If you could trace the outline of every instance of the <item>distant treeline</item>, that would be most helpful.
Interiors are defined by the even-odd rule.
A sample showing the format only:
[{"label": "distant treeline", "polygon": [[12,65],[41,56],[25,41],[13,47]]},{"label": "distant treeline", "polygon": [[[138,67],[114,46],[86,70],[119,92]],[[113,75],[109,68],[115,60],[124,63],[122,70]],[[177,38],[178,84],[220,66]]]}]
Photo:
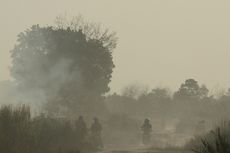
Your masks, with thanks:
[{"label": "distant treeline", "polygon": [[[205,125],[210,127],[222,119],[228,119],[230,115],[230,92],[228,91],[224,92],[217,97],[211,94],[208,88],[204,85],[200,85],[195,79],[189,79],[182,83],[178,91],[172,92],[166,88],[155,88],[149,91],[144,87],[134,85],[126,87],[120,94],[114,94],[107,96],[106,100],[106,105],[110,112],[117,114],[125,114],[134,118],[142,119],[146,117],[159,120],[162,122],[168,123],[172,123],[172,119],[179,121],[174,124],[179,132],[184,132],[190,130],[191,133],[199,121],[205,120]],[[153,126],[154,127],[158,126],[156,121]]]}]

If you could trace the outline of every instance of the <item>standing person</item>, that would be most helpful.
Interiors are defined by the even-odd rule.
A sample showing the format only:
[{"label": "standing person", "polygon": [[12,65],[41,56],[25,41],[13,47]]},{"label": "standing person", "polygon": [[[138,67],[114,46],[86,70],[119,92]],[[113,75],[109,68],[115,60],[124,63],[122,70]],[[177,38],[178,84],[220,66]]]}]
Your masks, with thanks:
[{"label": "standing person", "polygon": [[79,117],[75,124],[76,132],[80,142],[84,141],[87,134],[87,127],[85,122],[83,118],[83,116],[79,116]]},{"label": "standing person", "polygon": [[143,130],[143,134],[142,137],[143,135],[142,140],[143,144],[145,144],[146,145],[150,143],[152,129],[152,125],[150,123],[149,119],[145,119],[144,123],[141,127],[142,132]]},{"label": "standing person", "polygon": [[94,120],[93,124],[92,124],[90,129],[91,131],[92,141],[92,145],[97,149],[102,149],[103,147],[102,139],[101,137],[102,127],[100,123],[99,122],[98,118],[94,118]]}]

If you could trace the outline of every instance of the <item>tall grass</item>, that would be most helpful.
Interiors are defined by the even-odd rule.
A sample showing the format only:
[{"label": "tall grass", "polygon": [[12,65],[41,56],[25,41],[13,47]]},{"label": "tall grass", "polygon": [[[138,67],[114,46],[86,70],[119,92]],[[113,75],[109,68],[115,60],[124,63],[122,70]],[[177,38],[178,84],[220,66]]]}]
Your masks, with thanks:
[{"label": "tall grass", "polygon": [[230,123],[228,122],[222,122],[220,126],[219,126],[215,129],[211,131],[207,134],[199,137],[197,137],[187,144],[187,148],[189,146],[192,151],[196,153],[230,153]]},{"label": "tall grass", "polygon": [[94,151],[90,142],[87,138],[83,138],[79,132],[75,128],[74,124],[70,120],[64,119],[51,118],[44,115],[40,115],[36,117],[31,118],[30,107],[23,105],[17,107],[7,106],[2,106],[0,109],[0,152],[3,153],[63,153],[90,152]]}]

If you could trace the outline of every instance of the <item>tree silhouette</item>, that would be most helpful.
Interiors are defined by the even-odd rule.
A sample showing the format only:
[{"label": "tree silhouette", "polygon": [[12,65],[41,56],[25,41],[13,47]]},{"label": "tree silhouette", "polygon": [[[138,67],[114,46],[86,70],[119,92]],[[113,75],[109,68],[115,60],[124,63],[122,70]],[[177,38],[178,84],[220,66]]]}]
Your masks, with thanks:
[{"label": "tree silhouette", "polygon": [[175,91],[174,97],[175,99],[190,100],[200,100],[207,97],[208,95],[209,90],[207,89],[205,85],[200,86],[197,81],[196,81],[193,79],[188,79],[184,82],[186,83],[181,84],[181,85],[178,91],[176,93]]},{"label": "tree silhouette", "polygon": [[11,74],[17,83],[21,88],[30,90],[37,89],[42,90],[46,95],[48,100],[53,102],[53,103],[75,109],[76,103],[88,102],[95,101],[100,98],[103,94],[109,91],[109,87],[108,85],[111,80],[111,76],[114,66],[112,58],[112,51],[116,45],[116,38],[114,33],[110,33],[106,30],[101,32],[97,28],[92,26],[88,29],[78,25],[80,22],[76,22],[73,28],[74,22],[71,22],[72,27],[68,25],[56,26],[42,27],[38,25],[34,25],[30,28],[18,35],[18,41],[14,48],[11,52],[12,60]]}]

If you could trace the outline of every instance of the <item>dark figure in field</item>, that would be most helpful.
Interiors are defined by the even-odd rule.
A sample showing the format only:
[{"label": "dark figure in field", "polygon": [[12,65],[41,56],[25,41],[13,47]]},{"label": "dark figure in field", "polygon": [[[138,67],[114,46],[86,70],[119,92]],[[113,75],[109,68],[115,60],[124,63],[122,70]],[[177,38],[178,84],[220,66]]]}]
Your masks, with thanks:
[{"label": "dark figure in field", "polygon": [[95,148],[96,149],[102,149],[103,147],[103,145],[101,136],[102,128],[101,124],[100,124],[98,119],[96,118],[94,118],[94,120],[93,124],[92,124],[90,129],[91,131],[91,136],[92,144]]},{"label": "dark figure in field", "polygon": [[144,123],[141,128],[142,132],[143,130],[143,136],[142,134],[143,138],[142,136],[143,140],[142,138],[143,144],[145,144],[146,145],[150,143],[152,129],[152,125],[150,124],[149,119],[145,119]]},{"label": "dark figure in field", "polygon": [[78,120],[77,120],[75,125],[76,129],[77,137],[78,137],[80,141],[84,141],[87,134],[88,129],[87,128],[86,124],[83,118],[83,116],[79,116]]}]

